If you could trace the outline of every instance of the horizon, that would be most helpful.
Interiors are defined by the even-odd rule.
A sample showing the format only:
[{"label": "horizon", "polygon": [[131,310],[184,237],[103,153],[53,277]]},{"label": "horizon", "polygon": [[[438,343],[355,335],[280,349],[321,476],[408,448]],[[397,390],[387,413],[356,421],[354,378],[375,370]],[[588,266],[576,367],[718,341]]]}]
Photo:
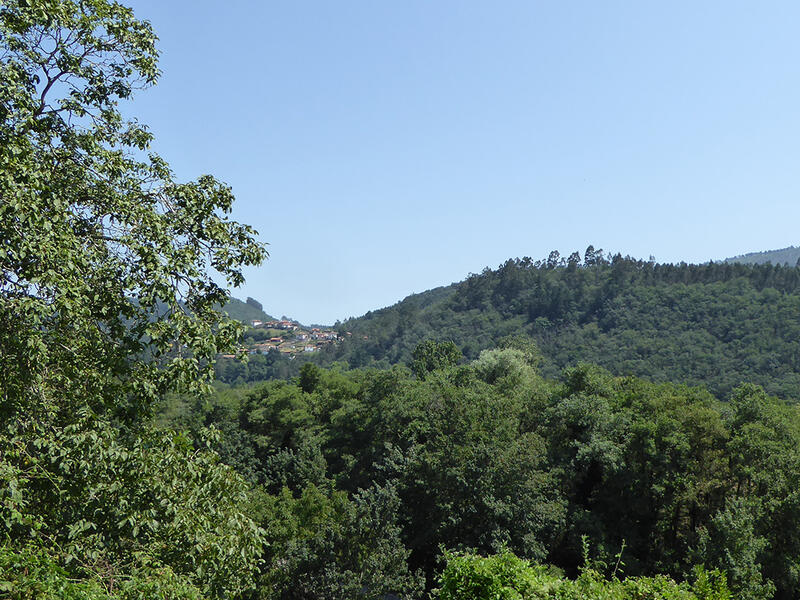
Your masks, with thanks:
[{"label": "horizon", "polygon": [[664,6],[630,6],[621,2],[537,6],[517,0],[499,7],[473,2],[378,4],[361,1],[335,6],[320,2],[292,5],[234,4],[221,11],[218,3],[130,1],[138,17],[151,21],[160,40],[162,78],[156,87],[139,93],[123,110],[152,127],[155,146],[182,180],[210,173],[232,186],[237,198],[232,217],[257,228],[272,257],[259,269],[246,271],[247,282],[232,295],[260,299],[268,313],[290,314],[302,322],[331,323],[397,302],[407,295],[443,285],[514,256],[545,256],[552,247],[582,252],[588,241],[613,253],[657,258],[660,262],[702,262],[796,244],[794,224],[800,217],[800,183],[794,175],[800,154],[800,66],[796,63],[800,42],[793,29],[800,7],[785,1],[760,10],[744,2],[681,3]]}]

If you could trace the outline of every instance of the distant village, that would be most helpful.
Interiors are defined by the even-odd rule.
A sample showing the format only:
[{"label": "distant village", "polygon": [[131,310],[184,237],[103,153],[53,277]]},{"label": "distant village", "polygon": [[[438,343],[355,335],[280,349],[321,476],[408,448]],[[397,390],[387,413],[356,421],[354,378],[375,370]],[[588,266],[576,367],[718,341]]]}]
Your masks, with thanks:
[{"label": "distant village", "polygon": [[306,328],[298,323],[290,320],[281,320],[269,321],[253,320],[249,323],[251,327],[245,334],[245,340],[253,340],[246,347],[247,352],[254,354],[262,354],[272,351],[293,355],[309,352],[316,352],[328,345],[337,343],[340,339],[339,334],[333,330],[321,328]]}]

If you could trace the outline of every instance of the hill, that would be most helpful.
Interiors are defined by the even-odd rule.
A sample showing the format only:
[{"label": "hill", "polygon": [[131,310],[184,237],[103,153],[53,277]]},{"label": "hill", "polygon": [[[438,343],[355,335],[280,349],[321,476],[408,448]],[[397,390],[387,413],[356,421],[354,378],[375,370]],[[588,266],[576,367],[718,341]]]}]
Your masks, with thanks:
[{"label": "hill", "polygon": [[424,339],[452,340],[470,360],[505,336],[514,335],[534,338],[543,355],[541,369],[546,376],[556,376],[564,367],[585,361],[599,364],[618,375],[637,375],[657,381],[684,381],[692,385],[706,385],[721,398],[743,381],[753,382],[782,397],[796,397],[800,378],[800,271],[794,267],[735,263],[663,264],[594,252],[590,247],[583,261],[576,252],[566,261],[553,252],[547,260],[514,259],[455,284],[408,297],[395,305],[342,323],[339,330],[344,342],[320,355],[322,364],[344,360],[352,366],[382,366],[409,362],[414,347]]},{"label": "hill", "polygon": [[231,298],[227,304],[223,308],[230,318],[237,320],[249,325],[253,320],[268,321],[275,319],[263,311],[262,305],[256,300],[252,298],[248,298],[244,302],[236,298]]},{"label": "hill", "polygon": [[768,263],[780,265],[797,266],[798,260],[800,260],[800,247],[791,246],[783,249],[749,253],[725,259],[725,262],[748,264],[764,264]]}]

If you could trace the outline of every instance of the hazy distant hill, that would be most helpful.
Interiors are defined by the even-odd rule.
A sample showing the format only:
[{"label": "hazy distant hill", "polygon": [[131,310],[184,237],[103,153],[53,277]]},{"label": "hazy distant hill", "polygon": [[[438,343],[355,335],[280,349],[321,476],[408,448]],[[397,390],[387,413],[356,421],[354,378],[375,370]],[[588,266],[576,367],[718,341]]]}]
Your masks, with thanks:
[{"label": "hazy distant hill", "polygon": [[274,320],[274,318],[263,311],[260,303],[252,298],[248,298],[245,302],[235,298],[231,298],[231,300],[227,303],[223,309],[231,318],[242,322],[248,324],[253,320],[260,320],[265,321]]},{"label": "hazy distant hill", "polygon": [[487,269],[456,284],[413,295],[394,305],[340,324],[344,342],[321,357],[326,362],[342,359],[355,366],[408,363],[413,348],[424,339],[451,340],[471,359],[506,335],[534,337],[543,354],[542,372],[553,377],[565,366],[585,361],[600,364],[616,374],[644,376],[657,381],[679,381],[706,385],[722,397],[743,380],[760,384],[770,392],[786,397],[800,397],[800,270],[793,267],[723,263],[664,265],[628,258],[597,255],[565,261],[555,254],[546,261],[510,260],[494,270]]},{"label": "hazy distant hill", "polygon": [[725,262],[748,264],[763,264],[768,263],[781,265],[796,266],[800,256],[800,247],[789,246],[791,247],[775,250],[749,253],[742,255],[725,259]]}]

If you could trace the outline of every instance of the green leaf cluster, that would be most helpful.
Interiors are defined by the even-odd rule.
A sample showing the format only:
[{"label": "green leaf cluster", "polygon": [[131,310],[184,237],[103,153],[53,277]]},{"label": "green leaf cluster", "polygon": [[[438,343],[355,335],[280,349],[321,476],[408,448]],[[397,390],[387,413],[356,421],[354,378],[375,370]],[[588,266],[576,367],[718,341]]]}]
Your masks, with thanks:
[{"label": "green leaf cluster", "polygon": [[695,570],[693,583],[678,583],[664,576],[619,578],[604,579],[598,572],[587,569],[575,580],[567,579],[543,567],[518,558],[507,551],[497,555],[485,557],[471,554],[446,552],[444,556],[446,563],[439,580],[439,587],[433,596],[442,600],[542,600],[550,598],[561,600],[638,600],[648,598],[663,600],[730,600],[732,596],[727,587],[724,574],[717,571],[708,572],[701,568]]},{"label": "green leaf cluster", "polygon": [[242,327],[217,310],[228,300],[227,286],[241,284],[243,267],[260,263],[267,254],[252,229],[229,219],[233,198],[230,188],[207,174],[190,183],[176,181],[166,162],[150,150],[151,135],[143,124],[123,119],[118,104],[158,79],[156,38],[148,22],[136,19],[131,9],[109,0],[7,0],[0,5],[0,530],[3,591],[13,597],[181,598],[228,597],[244,592],[254,581],[263,540],[261,528],[242,511],[250,488],[210,447],[214,435],[190,438],[151,425],[154,404],[170,392],[197,394],[208,390],[216,354],[233,348]]}]

